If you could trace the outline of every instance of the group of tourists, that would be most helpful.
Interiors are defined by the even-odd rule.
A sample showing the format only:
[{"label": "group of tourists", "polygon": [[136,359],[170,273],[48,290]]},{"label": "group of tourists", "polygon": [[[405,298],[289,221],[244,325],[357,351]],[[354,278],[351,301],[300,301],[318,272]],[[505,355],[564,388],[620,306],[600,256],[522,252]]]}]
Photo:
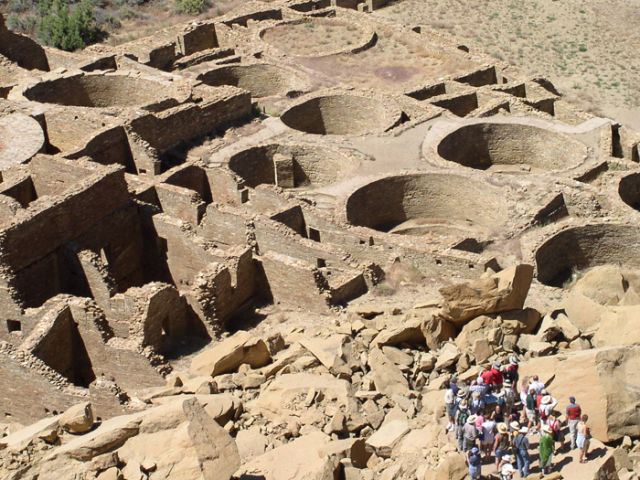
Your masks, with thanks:
[{"label": "group of tourists", "polygon": [[[480,479],[482,463],[493,462],[501,480],[512,480],[516,472],[523,478],[530,474],[532,449],[529,437],[538,436],[539,469],[543,476],[551,472],[554,454],[564,446],[563,424],[557,410],[558,400],[552,396],[537,375],[520,379],[517,358],[513,355],[506,366],[498,363],[486,367],[482,373],[468,385],[454,378],[450,380],[445,396],[445,401],[449,423],[448,430],[455,432],[458,449],[466,455],[471,479]],[[574,397],[570,397],[564,413],[569,432],[568,446],[573,449],[579,448],[579,462],[586,463],[591,437],[588,416],[583,414],[581,408]]]}]

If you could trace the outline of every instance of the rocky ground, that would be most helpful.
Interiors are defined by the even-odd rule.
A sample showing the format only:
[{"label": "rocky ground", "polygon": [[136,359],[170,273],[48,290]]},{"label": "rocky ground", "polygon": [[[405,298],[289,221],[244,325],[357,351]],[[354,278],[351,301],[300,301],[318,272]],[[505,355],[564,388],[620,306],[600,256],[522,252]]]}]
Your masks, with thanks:
[{"label": "rocky ground", "polygon": [[[430,300],[415,295],[413,307],[393,307],[393,300],[371,296],[328,318],[313,318],[291,311],[264,310],[266,318],[255,330],[237,332],[176,366],[165,387],[151,389],[131,400],[132,414],[104,420],[94,417],[91,404],[85,403],[26,427],[15,424],[2,425],[7,436],[0,440],[1,477],[12,480],[76,478],[121,479],[335,479],[465,479],[465,458],[456,451],[455,440],[446,429],[443,387],[454,374],[463,382],[471,382],[488,363],[506,363],[508,356],[519,352],[521,378],[538,374],[559,402],[557,409],[562,413],[569,395],[577,396],[584,411],[590,415],[595,438],[589,463],[579,464],[576,452],[562,448],[555,457],[555,472],[546,478],[631,480],[639,477],[640,455],[638,416],[640,382],[634,374],[640,366],[637,331],[627,319],[634,316],[640,304],[638,274],[613,267],[596,267],[575,282],[562,306],[544,313],[525,306],[534,270],[525,264],[494,273],[490,269],[477,280],[440,288],[440,297]],[[486,478],[495,478],[495,467],[489,462],[483,467]],[[532,478],[540,478],[534,456]]]}]

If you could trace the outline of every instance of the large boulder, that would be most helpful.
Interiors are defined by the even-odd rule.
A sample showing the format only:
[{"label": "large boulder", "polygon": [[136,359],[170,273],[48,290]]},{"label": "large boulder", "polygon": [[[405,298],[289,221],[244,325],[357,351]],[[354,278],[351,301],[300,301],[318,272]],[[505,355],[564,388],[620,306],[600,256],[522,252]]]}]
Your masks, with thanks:
[{"label": "large boulder", "polygon": [[463,480],[467,477],[468,471],[465,456],[457,452],[448,452],[443,458],[435,469],[431,469],[427,471],[424,477],[424,480]]},{"label": "large boulder", "polygon": [[312,354],[328,369],[333,373],[343,371],[347,368],[345,361],[345,345],[351,340],[347,335],[334,334],[325,338],[317,337],[306,338],[304,337],[299,339],[299,343]]},{"label": "large boulder", "polygon": [[394,447],[410,430],[409,423],[405,420],[398,419],[400,420],[393,420],[385,423],[370,437],[366,441],[367,448],[372,452],[381,457],[390,457]]},{"label": "large boulder", "polygon": [[581,278],[577,280],[571,291],[579,293],[601,305],[617,305],[625,295],[626,286],[627,284],[620,267],[613,265],[595,266],[585,273]]},{"label": "large boulder", "polygon": [[268,364],[272,359],[265,341],[245,331],[240,331],[219,343],[207,348],[193,359],[191,365],[190,372],[195,375],[208,375],[214,377],[221,374],[235,372],[241,364],[247,364],[254,368],[262,367]]},{"label": "large boulder", "polygon": [[634,304],[633,306],[611,307],[607,310],[603,312],[599,320],[597,329],[592,339],[592,344],[597,347],[632,345],[640,344],[640,306]]},{"label": "large boulder", "polygon": [[350,385],[346,380],[339,379],[329,374],[297,373],[293,374],[282,374],[278,376],[264,389],[256,400],[250,403],[249,408],[257,408],[264,414],[281,415],[287,411],[306,412],[310,407],[299,399],[309,397],[312,402],[318,402],[313,398],[322,397],[322,404],[331,404],[340,409],[345,409],[349,401]]},{"label": "large boulder", "polygon": [[198,479],[203,480],[228,480],[240,464],[238,449],[233,439],[205,410],[195,397],[185,399],[179,398],[172,402],[130,415],[115,417],[105,421],[97,428],[87,434],[75,436],[71,441],[47,451],[45,458],[31,467],[40,480],[50,480],[62,478],[93,478],[88,472],[106,458],[117,458],[119,463],[126,465],[123,471],[125,478],[142,478],[143,472],[152,469],[156,476],[170,480]]},{"label": "large boulder", "polygon": [[94,422],[93,408],[90,402],[85,402],[75,405],[66,410],[60,417],[59,422],[60,427],[69,432],[78,434],[85,433],[91,429]]},{"label": "large boulder", "polygon": [[428,315],[421,323],[420,327],[427,346],[432,350],[437,350],[445,342],[456,337],[457,331],[456,327],[452,323],[438,315]]},{"label": "large boulder", "polygon": [[457,326],[461,326],[470,320],[479,316],[523,308],[533,277],[533,266],[524,264],[520,264],[506,269],[500,272],[484,276],[476,280],[441,288],[440,292],[444,299],[443,316]]},{"label": "large boulder", "polygon": [[265,480],[291,480],[295,479],[316,480],[334,480],[335,465],[326,453],[331,438],[320,432],[316,432],[300,437],[294,441],[274,449],[249,461],[236,471],[233,479],[242,480],[260,479]]},{"label": "large boulder", "polygon": [[378,348],[374,348],[369,352],[368,361],[376,390],[385,395],[391,395],[396,394],[404,396],[408,394],[409,388],[407,380],[398,366],[393,362]]},{"label": "large boulder", "polygon": [[521,364],[520,369],[521,377],[537,374],[548,385],[548,389],[559,402],[558,409],[563,412],[569,396],[575,396],[582,407],[584,413],[589,414],[594,436],[604,442],[614,441],[627,435],[633,438],[640,435],[640,378],[636,374],[640,369],[640,346],[619,348],[605,348],[574,352],[547,357],[539,357]]},{"label": "large boulder", "polygon": [[138,435],[128,440],[118,451],[118,457],[129,467],[133,465],[133,474],[140,474],[140,468],[136,473],[135,466],[153,463],[154,474],[161,478],[180,480],[195,478],[205,480],[228,480],[240,465],[240,456],[235,442],[229,435],[205,410],[195,398],[187,400],[180,400],[166,406],[158,407],[155,419],[151,414],[144,417],[140,425],[140,431]]},{"label": "large boulder", "polygon": [[424,345],[425,341],[425,337],[422,330],[422,319],[416,317],[403,319],[401,324],[383,329],[372,341],[372,346],[397,345],[405,344],[418,345]]}]

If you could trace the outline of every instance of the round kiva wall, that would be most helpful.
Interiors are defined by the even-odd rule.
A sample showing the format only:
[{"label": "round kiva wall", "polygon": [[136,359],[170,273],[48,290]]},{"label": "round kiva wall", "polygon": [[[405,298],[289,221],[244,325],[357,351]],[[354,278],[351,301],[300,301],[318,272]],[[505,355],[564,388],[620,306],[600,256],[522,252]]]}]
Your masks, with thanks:
[{"label": "round kiva wall", "polygon": [[408,174],[379,179],[356,190],[347,200],[346,211],[347,220],[353,225],[364,226],[381,231],[408,234],[423,234],[429,232],[444,233],[448,228],[457,233],[461,230],[477,231],[485,233],[500,229],[509,219],[509,215],[505,195],[501,189],[464,176],[445,174]]},{"label": "round kiva wall", "polygon": [[156,102],[161,98],[171,96],[172,89],[158,82],[124,75],[79,75],[72,77],[65,77],[41,82],[25,90],[23,94],[27,99],[38,102],[70,106],[93,107],[131,106],[138,106]]},{"label": "round kiva wall", "polygon": [[537,278],[541,283],[551,286],[560,287],[571,278],[574,272],[602,265],[618,265],[636,267],[640,266],[640,227],[614,224],[592,224],[561,231],[550,238],[541,245],[536,252],[535,257],[537,268]]},{"label": "round kiva wall", "polygon": [[494,165],[526,165],[535,170],[562,170],[578,166],[587,157],[587,147],[569,136],[529,125],[504,123],[478,123],[461,127],[449,134],[438,145],[438,154],[446,160],[471,168],[485,170]]},{"label": "round kiva wall", "polygon": [[281,119],[286,125],[293,129],[312,134],[359,135],[371,132],[382,132],[388,130],[399,123],[401,112],[396,108],[392,108],[377,99],[354,95],[332,95],[313,98],[297,105],[284,112]]}]

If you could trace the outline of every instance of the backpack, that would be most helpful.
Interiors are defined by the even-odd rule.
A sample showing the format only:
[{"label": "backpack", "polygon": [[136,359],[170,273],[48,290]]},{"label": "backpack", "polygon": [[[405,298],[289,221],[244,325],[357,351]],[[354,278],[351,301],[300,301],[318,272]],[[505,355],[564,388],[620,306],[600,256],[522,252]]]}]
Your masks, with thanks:
[{"label": "backpack", "polygon": [[463,426],[466,424],[467,420],[470,415],[468,408],[467,410],[459,410],[458,416],[457,419],[457,425],[459,426]]}]

